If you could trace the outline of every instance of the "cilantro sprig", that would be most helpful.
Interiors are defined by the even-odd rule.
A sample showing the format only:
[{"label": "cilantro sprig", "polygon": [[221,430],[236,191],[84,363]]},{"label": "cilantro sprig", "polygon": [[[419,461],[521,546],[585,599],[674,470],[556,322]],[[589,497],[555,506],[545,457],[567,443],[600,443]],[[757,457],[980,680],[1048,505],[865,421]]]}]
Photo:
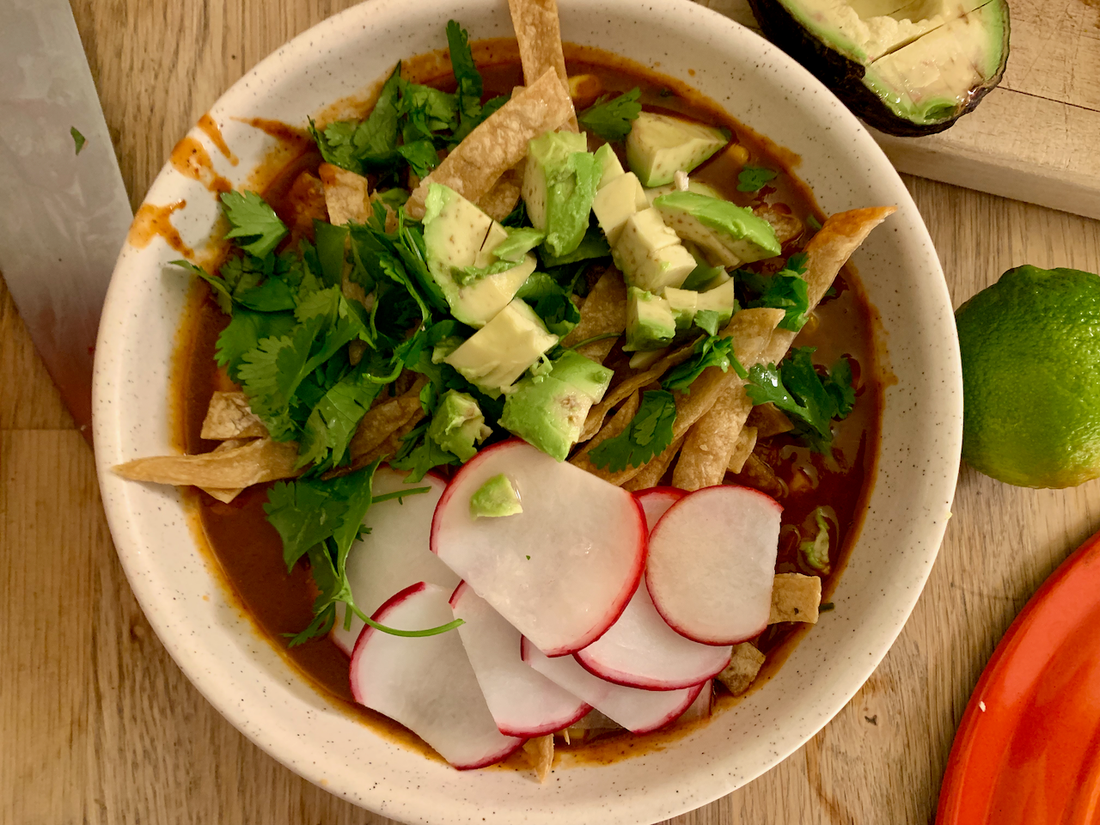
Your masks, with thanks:
[{"label": "cilantro sprig", "polygon": [[741,301],[746,308],[763,307],[785,309],[785,315],[779,324],[780,328],[796,332],[804,326],[809,314],[808,284],[803,276],[806,271],[808,256],[804,253],[797,253],[788,259],[784,269],[770,276],[743,270],[737,270],[735,276],[742,293]]},{"label": "cilantro sprig", "polygon": [[746,385],[746,392],[755,404],[773,403],[791,419],[796,431],[814,451],[824,453],[830,449],[832,440],[831,421],[844,419],[852,410],[855,400],[851,368],[846,358],[839,358],[824,376],[820,375],[811,360],[814,348],[794,348],[778,368],[774,365],[754,365],[749,371],[749,381]]},{"label": "cilantro sprig", "polygon": [[[335,623],[337,604],[344,604],[346,619],[349,623],[353,614],[375,629],[394,635],[420,637],[446,632],[462,624],[461,620],[422,630],[398,630],[375,622],[361,610],[355,602],[347,575],[346,563],[352,545],[361,534],[367,513],[372,504],[389,497],[374,497],[372,490],[373,476],[379,461],[359,471],[333,480],[305,479],[288,482],[278,482],[270,489],[264,511],[282,539],[284,559],[289,572],[303,557],[308,558],[312,575],[319,591],[314,607],[314,618],[306,628],[291,638],[289,645],[293,647],[329,632]],[[426,492],[428,488],[408,490],[404,495]]]},{"label": "cilantro sprig", "polygon": [[676,407],[673,395],[660,389],[643,393],[638,409],[627,428],[617,436],[605,440],[590,451],[589,458],[594,466],[616,472],[624,470],[627,466],[639,467],[650,461],[665,450],[672,442],[674,435],[673,428],[676,418]]},{"label": "cilantro sprig", "polygon": [[750,193],[756,192],[763,188],[767,183],[776,177],[778,173],[772,170],[761,167],[756,167],[746,166],[738,173],[738,183],[737,190],[741,192]]},{"label": "cilantro sprig", "polygon": [[692,355],[688,360],[669,371],[661,382],[663,389],[690,393],[690,385],[709,367],[716,367],[725,372],[732,367],[740,377],[747,377],[748,373],[735,356],[732,338],[710,334],[701,338],[696,344]]},{"label": "cilantro sprig", "polygon": [[226,217],[232,228],[226,235],[226,239],[240,239],[248,242],[239,244],[244,251],[261,259],[273,252],[278,244],[288,234],[288,229],[271,207],[257,193],[250,191],[239,192],[232,191],[222,193],[221,199]]},{"label": "cilantro sprig", "polygon": [[641,113],[640,91],[637,87],[610,99],[605,94],[595,104],[578,115],[578,122],[586,129],[609,141],[623,140],[629,133],[633,122]]}]

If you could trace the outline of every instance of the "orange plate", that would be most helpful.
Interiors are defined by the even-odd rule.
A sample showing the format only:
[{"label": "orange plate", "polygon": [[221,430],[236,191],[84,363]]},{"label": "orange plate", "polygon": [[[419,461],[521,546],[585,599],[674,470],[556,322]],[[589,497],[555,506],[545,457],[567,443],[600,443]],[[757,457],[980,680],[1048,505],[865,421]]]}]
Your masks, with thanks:
[{"label": "orange plate", "polygon": [[952,748],[940,796],[936,825],[1083,825],[1100,821],[1100,533],[1093,536],[1051,575],[1011,625],[980,678],[966,710]]}]

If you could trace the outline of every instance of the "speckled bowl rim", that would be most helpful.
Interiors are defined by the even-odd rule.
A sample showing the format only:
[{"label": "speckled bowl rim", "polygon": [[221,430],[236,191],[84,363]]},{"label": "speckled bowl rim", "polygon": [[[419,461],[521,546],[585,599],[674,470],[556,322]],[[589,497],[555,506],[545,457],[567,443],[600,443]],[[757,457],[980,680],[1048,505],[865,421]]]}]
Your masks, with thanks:
[{"label": "speckled bowl rim", "polygon": [[[545,786],[506,770],[458,772],[384,739],[351,718],[304,682],[228,598],[218,572],[197,546],[183,498],[174,489],[122,482],[109,469],[126,459],[168,451],[172,442],[168,395],[173,351],[188,290],[187,279],[165,264],[180,256],[161,243],[123,248],[105,305],[97,348],[93,407],[97,463],[104,505],[122,565],[148,620],[181,669],[217,709],[255,743],[296,773],[348,800],[395,819],[428,823],[651,823],[703,805],[745,784],[795,751],[831,719],[867,679],[896,638],[922,589],[941,543],[957,478],[962,422],[961,372],[950,301],[935,251],[914,204],[890,163],[854,117],[811,75],[761,38],[719,14],[684,0],[645,5],[629,0],[562,0],[563,38],[616,51],[693,85],[746,124],[804,157],[799,171],[827,212],[888,202],[900,208],[853,259],[881,320],[889,368],[898,380],[886,389],[879,471],[862,533],[833,599],[836,609],[823,617],[769,683],[735,707],[663,750],[606,765],[558,768]],[[505,4],[491,0],[373,0],[323,22],[273,53],[227,91],[209,112],[243,163],[232,168],[197,128],[189,134],[207,147],[219,171],[238,186],[273,141],[235,118],[266,117],[304,125],[306,116],[377,81],[398,58],[443,47],[443,22],[453,16],[477,39],[511,34]],[[198,247],[213,229],[218,210],[210,192],[167,165],[149,190],[146,203],[164,205],[185,198],[189,204],[172,217],[183,238]]]}]

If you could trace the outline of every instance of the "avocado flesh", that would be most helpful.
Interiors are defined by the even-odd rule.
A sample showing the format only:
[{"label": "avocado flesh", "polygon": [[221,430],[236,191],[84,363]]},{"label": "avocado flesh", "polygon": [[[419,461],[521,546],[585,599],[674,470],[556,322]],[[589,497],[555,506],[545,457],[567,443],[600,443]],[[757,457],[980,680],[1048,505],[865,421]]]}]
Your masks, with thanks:
[{"label": "avocado flesh", "polygon": [[900,136],[918,136],[942,131],[972,109],[1001,80],[1008,55],[1009,14],[1005,0],[749,0],[765,34],[817,76],[860,117],[879,130]]}]

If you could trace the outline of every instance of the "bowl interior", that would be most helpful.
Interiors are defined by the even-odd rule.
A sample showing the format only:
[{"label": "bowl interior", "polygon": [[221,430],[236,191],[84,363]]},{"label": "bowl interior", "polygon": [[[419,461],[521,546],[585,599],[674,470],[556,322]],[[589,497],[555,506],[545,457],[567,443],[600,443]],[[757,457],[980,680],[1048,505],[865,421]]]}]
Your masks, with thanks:
[{"label": "bowl interior", "polygon": [[[185,275],[165,265],[180,255],[158,240],[144,247],[127,245],[120,256],[102,319],[95,375],[95,437],[103,498],[114,538],[132,587],[156,632],[187,676],[233,724],[283,764],[336,794],[397,820],[443,823],[634,823],[660,820],[721,797],[783,759],[826,724],[869,676],[903,626],[931,568],[945,527],[957,471],[961,433],[961,377],[950,302],[935,252],[915,206],[894,170],[853,116],[808,73],[758,36],[701,6],[682,0],[640,7],[634,0],[561,0],[563,39],[616,52],[692,85],[747,125],[802,157],[797,173],[811,186],[825,211],[894,203],[900,208],[852,259],[881,320],[880,349],[896,382],[886,389],[880,464],[864,527],[835,595],[835,608],[809,633],[766,687],[667,749],[606,765],[559,769],[545,786],[503,769],[460,773],[384,739],[334,706],[297,675],[226,597],[217,572],[197,547],[181,496],[173,489],[122,482],[108,468],[130,458],[168,452],[172,443],[168,391],[177,332],[190,285]],[[258,117],[299,125],[336,100],[362,91],[387,74],[396,60],[446,46],[442,28],[449,17],[460,21],[474,39],[512,36],[506,6],[494,1],[373,0],[326,21],[275,52],[227,92],[209,111],[242,163],[231,167],[197,128],[190,135],[207,146],[218,173],[242,187],[273,140],[242,121]],[[217,203],[205,187],[166,165],[145,201],[158,206],[187,201],[171,218],[185,241],[198,248],[212,234]]]}]

